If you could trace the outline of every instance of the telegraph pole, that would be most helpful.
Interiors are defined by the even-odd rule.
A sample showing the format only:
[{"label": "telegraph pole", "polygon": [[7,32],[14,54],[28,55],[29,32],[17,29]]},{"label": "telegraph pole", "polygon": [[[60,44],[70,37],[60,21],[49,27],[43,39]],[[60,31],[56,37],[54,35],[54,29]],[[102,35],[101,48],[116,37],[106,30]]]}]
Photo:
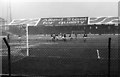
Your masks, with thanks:
[{"label": "telegraph pole", "polygon": [[12,20],[12,16],[11,5],[11,0],[9,0],[9,16],[10,14],[9,18],[9,22],[13,21]]},{"label": "telegraph pole", "polygon": [[7,23],[10,23],[12,20],[12,14],[11,11],[12,13],[11,8],[11,0],[8,0],[7,5]]}]

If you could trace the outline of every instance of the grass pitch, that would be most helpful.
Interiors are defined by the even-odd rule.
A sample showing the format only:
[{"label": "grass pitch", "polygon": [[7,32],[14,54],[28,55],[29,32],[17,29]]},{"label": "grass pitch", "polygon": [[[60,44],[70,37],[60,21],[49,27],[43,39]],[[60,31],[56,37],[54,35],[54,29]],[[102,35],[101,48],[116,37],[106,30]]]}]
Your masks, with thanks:
[{"label": "grass pitch", "polygon": [[[50,36],[29,36],[29,42],[31,46],[29,49],[29,52],[30,56],[11,56],[15,59],[14,60],[12,63],[12,74],[24,75],[33,76],[59,76],[57,75],[66,76],[71,76],[94,77],[107,77],[108,71],[108,38],[111,37],[111,74],[113,77],[117,77],[118,75],[118,64],[119,58],[118,60],[119,43],[118,39],[119,41],[118,35],[88,35],[88,37],[87,37],[85,42],[84,40],[86,39],[82,38],[82,35],[79,35],[77,39],[73,39],[71,40],[67,39],[67,41],[56,41],[54,42],[50,40]],[[3,67],[3,74],[7,74],[8,73],[7,60],[7,56],[3,56],[3,61],[2,59],[3,64],[2,69]],[[99,50],[99,53],[100,59],[98,59],[97,50]],[[23,50],[21,51],[25,51],[27,50]]]}]

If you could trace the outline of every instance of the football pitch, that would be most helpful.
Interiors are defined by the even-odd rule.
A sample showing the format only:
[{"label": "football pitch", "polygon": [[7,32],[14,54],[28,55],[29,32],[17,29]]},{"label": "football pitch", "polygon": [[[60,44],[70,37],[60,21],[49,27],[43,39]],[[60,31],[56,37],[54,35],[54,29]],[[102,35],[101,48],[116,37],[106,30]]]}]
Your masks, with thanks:
[{"label": "football pitch", "polygon": [[[119,74],[118,69],[118,65],[119,57],[118,53],[119,49],[119,35],[88,35],[88,37],[87,38],[83,38],[82,35],[79,35],[77,39],[75,39],[73,38],[72,40],[68,39],[65,41],[59,40],[55,41],[51,41],[50,38],[50,36],[40,36],[33,35],[29,36],[29,42],[30,46],[29,51],[29,56],[21,56],[23,55],[16,56],[18,55],[11,56],[13,61],[12,62],[11,66],[12,72],[13,75],[17,75],[34,76],[66,76],[64,77],[69,76],[90,77],[107,77],[108,73],[108,38],[111,37],[111,76],[114,77],[119,77],[118,74]],[[4,74],[8,74],[7,56],[2,56],[2,73]],[[24,49],[20,51],[26,52],[26,49]]]}]

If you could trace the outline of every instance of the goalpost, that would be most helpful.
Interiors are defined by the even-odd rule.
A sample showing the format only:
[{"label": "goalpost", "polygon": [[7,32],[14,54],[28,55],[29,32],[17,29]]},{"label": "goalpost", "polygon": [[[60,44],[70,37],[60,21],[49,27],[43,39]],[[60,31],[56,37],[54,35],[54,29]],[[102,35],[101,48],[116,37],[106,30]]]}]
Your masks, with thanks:
[{"label": "goalpost", "polygon": [[26,26],[26,37],[27,41],[26,39],[27,43],[27,56],[29,56],[29,43],[28,32],[28,23]]},{"label": "goalpost", "polygon": [[22,24],[26,26],[25,31],[26,29],[26,48],[27,56],[29,56],[29,41],[28,30],[28,26],[30,25],[26,24]]},{"label": "goalpost", "polygon": [[28,26],[30,25],[26,24],[21,24],[17,25],[8,25],[9,29],[5,32],[8,34],[10,34],[10,42],[9,42],[11,46],[12,50],[11,49],[11,54],[15,55],[16,56],[20,55],[23,56],[29,56],[29,40],[28,36],[29,38],[28,33]]}]

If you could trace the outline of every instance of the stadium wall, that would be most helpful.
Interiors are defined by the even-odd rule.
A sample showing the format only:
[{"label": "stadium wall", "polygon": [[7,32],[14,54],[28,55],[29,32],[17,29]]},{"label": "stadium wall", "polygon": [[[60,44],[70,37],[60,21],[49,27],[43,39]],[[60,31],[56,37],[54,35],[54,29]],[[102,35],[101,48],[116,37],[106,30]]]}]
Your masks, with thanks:
[{"label": "stadium wall", "polygon": [[77,26],[72,25],[74,26],[30,26],[28,27],[29,31],[28,30],[29,34],[52,34],[56,33],[54,34],[64,33],[69,34],[73,32],[74,31],[81,31],[82,32],[83,31],[88,34],[90,33],[93,34],[118,34],[118,32],[120,29],[120,27],[119,26],[115,26],[114,24],[109,25],[111,24],[102,24],[96,25],[97,24],[93,25],[89,25]]},{"label": "stadium wall", "polygon": [[28,27],[29,31],[28,30],[29,34],[55,34],[53,33],[57,34],[61,33],[65,33],[69,34],[73,32],[71,31],[83,31],[84,30],[84,26],[80,27],[82,26],[53,26],[55,27],[50,26],[46,26],[42,27],[39,26],[37,27],[30,26]]}]

